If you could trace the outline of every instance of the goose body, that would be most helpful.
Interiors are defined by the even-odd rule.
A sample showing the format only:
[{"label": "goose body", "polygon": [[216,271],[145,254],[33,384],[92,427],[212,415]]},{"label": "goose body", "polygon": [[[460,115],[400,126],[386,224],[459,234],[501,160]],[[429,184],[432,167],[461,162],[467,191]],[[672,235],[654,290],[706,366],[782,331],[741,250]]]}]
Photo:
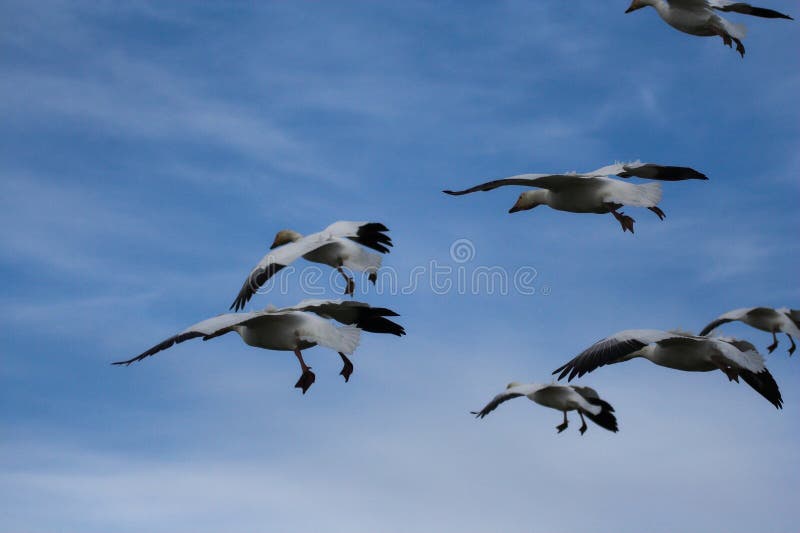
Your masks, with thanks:
[{"label": "goose body", "polygon": [[776,334],[781,332],[786,334],[791,344],[788,350],[789,355],[793,354],[796,348],[794,338],[800,338],[800,310],[785,308],[754,307],[733,310],[725,313],[710,323],[699,334],[706,335],[724,323],[739,321],[755,328],[772,334],[774,343],[767,347],[769,353],[773,352],[779,343]]},{"label": "goose body", "polygon": [[523,174],[488,182],[461,191],[445,190],[445,194],[462,195],[480,191],[489,191],[504,186],[515,185],[533,187],[538,189],[522,192],[508,213],[532,209],[540,205],[546,205],[556,210],[577,213],[612,214],[621,224],[623,231],[634,232],[634,219],[618,211],[623,206],[645,207],[653,212],[661,219],[665,218],[664,212],[657,206],[662,196],[661,184],[657,183],[634,184],[609,177],[613,175],[623,178],[637,177],[663,181],[677,181],[691,179],[708,179],[705,175],[688,167],[665,166],[638,162],[620,163],[606,166],[590,172],[558,174]]},{"label": "goose body", "polygon": [[661,366],[677,370],[693,372],[704,372],[720,370],[732,381],[737,381],[741,378],[777,408],[781,408],[783,401],[777,384],[765,365],[763,358],[750,342],[732,338],[696,336],[678,332],[669,332],[658,330],[625,330],[597,342],[570,361],[555,370],[552,374],[559,374],[558,379],[580,377],[602,366],[619,363],[641,357]]},{"label": "goose body", "polygon": [[747,32],[742,24],[734,24],[721,16],[719,12],[733,12],[766,18],[780,18],[792,20],[792,17],[770,9],[757,7],[746,3],[727,0],[633,0],[625,14],[649,6],[655,9],[664,22],[681,32],[696,36],[718,36],[722,38],[725,45],[731,47],[734,42],[737,50],[743,58],[745,53],[745,47],[741,41]]},{"label": "goose body", "polygon": [[381,223],[340,221],[329,226],[320,232],[304,236],[292,230],[282,230],[277,233],[270,250],[249,273],[230,309],[236,311],[243,309],[259,288],[278,272],[300,258],[336,268],[346,281],[345,294],[353,295],[355,285],[353,279],[347,275],[344,269],[367,273],[371,282],[375,283],[382,260],[381,255],[366,251],[363,247],[370,248],[381,253],[387,253],[392,245],[391,239],[386,234],[388,228]]},{"label": "goose body", "polygon": [[[406,334],[403,327],[385,317],[398,315],[387,308],[374,308],[365,303],[353,301],[345,302],[337,300],[306,300],[292,307],[267,309],[253,312],[224,314],[204,320],[165,340],[133,358],[113,363],[115,365],[128,365],[156,354],[176,344],[198,337],[207,340],[235,331],[247,345],[268,350],[294,352],[301,366],[302,374],[296,385],[305,392],[315,380],[315,376],[303,359],[301,351],[319,345],[329,348],[339,353],[344,364],[341,374],[348,381],[354,367],[347,356],[352,354],[359,344],[361,331],[380,333],[389,333],[399,336]],[[331,320],[345,325],[340,327],[334,325]]]},{"label": "goose body", "polygon": [[556,427],[559,433],[568,427],[567,411],[577,411],[582,421],[580,431],[581,435],[588,429],[583,415],[611,432],[618,432],[617,423],[612,406],[601,399],[595,390],[588,387],[583,387],[553,383],[548,385],[532,383],[527,385],[513,382],[507,386],[505,391],[495,396],[481,411],[473,412],[478,418],[483,418],[496,408],[502,403],[511,399],[524,396],[537,404],[563,412],[564,416],[563,423]]}]

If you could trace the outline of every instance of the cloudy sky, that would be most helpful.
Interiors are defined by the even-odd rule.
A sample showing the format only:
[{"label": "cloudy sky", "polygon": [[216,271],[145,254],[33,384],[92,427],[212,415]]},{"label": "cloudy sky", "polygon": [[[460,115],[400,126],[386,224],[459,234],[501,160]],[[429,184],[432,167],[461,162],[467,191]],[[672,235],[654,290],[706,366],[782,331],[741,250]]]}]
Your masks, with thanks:
[{"label": "cloudy sky", "polygon": [[[756,305],[800,307],[797,199],[800,167],[800,28],[795,21],[750,19],[745,60],[716,39],[693,38],[666,27],[651,9],[624,16],[627,1],[379,2],[155,2],[1,0],[0,5],[0,253],[2,332],[0,336],[0,530],[9,532],[270,531],[295,532],[675,531],[778,532],[797,528],[800,485],[800,361],[786,357],[786,338],[767,361],[783,393],[786,408],[779,412],[744,384],[729,383],[721,373],[681,374],[641,361],[601,369],[584,378],[616,407],[621,431],[614,435],[594,425],[580,437],[575,416],[567,432],[556,435],[560,414],[517,399],[480,422],[468,415],[511,381],[549,381],[551,371],[601,337],[627,328],[698,329],[725,310]],[[396,309],[409,334],[404,339],[365,334],[350,383],[342,382],[337,354],[318,347],[306,352],[318,380],[305,396],[292,387],[300,372],[292,354],[248,348],[235,336],[185,343],[131,368],[111,367],[199,320],[226,311],[248,271],[283,227],[309,234],[342,219],[384,221],[396,243],[378,290],[359,287],[357,298]],[[542,208],[509,216],[516,189],[453,199],[439,191],[524,172],[583,171],[634,158],[665,164],[690,165],[708,174],[709,182],[664,183],[664,222],[643,209],[626,210],[637,219],[636,235],[624,234],[612,216],[572,215]],[[338,297],[341,286],[301,283],[299,277],[252,300],[251,308],[292,304],[306,296]],[[507,291],[469,282],[478,267],[502,267],[511,281]],[[766,348],[770,335],[735,324],[723,329]],[[764,0],[770,7],[800,16],[796,1]],[[523,272],[524,288],[512,283]]]}]

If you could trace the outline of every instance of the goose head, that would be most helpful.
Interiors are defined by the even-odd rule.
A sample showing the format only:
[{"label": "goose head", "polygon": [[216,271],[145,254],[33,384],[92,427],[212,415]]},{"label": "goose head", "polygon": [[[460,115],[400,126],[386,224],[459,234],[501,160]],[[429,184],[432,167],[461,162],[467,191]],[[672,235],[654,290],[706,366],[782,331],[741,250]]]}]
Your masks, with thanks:
[{"label": "goose head", "polygon": [[279,246],[292,242],[294,242],[302,238],[301,234],[289,229],[279,231],[276,235],[275,238],[269,249],[273,249]]},{"label": "goose head", "polygon": [[624,13],[629,13],[633,11],[637,10],[652,4],[653,2],[649,0],[632,0],[630,5]]},{"label": "goose head", "polygon": [[533,209],[539,205],[547,204],[546,200],[547,192],[546,190],[532,190],[521,193],[517,201],[514,205],[508,212],[513,213],[520,211]]}]

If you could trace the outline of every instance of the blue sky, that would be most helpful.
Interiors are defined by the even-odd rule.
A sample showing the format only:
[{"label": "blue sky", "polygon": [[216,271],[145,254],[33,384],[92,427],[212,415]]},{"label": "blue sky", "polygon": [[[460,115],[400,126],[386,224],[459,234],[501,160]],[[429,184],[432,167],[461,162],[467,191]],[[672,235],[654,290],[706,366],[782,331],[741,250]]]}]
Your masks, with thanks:
[{"label": "blue sky", "polygon": [[[548,381],[552,370],[601,337],[626,328],[698,329],[725,310],[753,305],[799,306],[797,217],[800,124],[800,31],[796,22],[735,18],[749,27],[744,61],[717,39],[691,38],[664,25],[650,9],[623,16],[627,2],[401,2],[270,3],[32,2],[0,1],[0,177],[0,266],[3,282],[0,382],[0,528],[4,531],[387,531],[790,531],[799,523],[800,365],[781,347],[767,359],[786,403],[778,412],[744,384],[730,384],[721,373],[681,374],[641,361],[599,370],[583,379],[616,406],[621,432],[613,435],[595,426],[579,437],[576,419],[566,433],[555,435],[560,414],[517,399],[480,422],[468,415],[511,381]],[[360,294],[358,298],[397,309],[409,334],[401,339],[365,334],[350,384],[338,377],[339,357],[319,347],[306,352],[318,380],[304,397],[292,387],[299,372],[292,354],[251,349],[234,336],[184,344],[128,369],[107,364],[134,355],[196,321],[226,311],[248,271],[283,227],[309,234],[337,220],[377,220],[389,226],[396,246],[384,262],[403,280],[418,266],[533,268],[535,294],[437,294],[424,282],[410,294]],[[645,210],[627,209],[637,220],[636,235],[623,234],[613,217],[538,210],[508,216],[516,189],[452,199],[439,191],[524,172],[579,171],[636,158],[700,169],[711,181],[664,184],[664,223]],[[253,306],[292,304],[306,296],[297,285],[255,297]],[[750,339],[763,351],[770,335],[733,324],[723,331]],[[449,250],[458,239],[469,239],[475,257],[456,264]],[[789,0],[769,0],[768,7],[800,16]]]}]

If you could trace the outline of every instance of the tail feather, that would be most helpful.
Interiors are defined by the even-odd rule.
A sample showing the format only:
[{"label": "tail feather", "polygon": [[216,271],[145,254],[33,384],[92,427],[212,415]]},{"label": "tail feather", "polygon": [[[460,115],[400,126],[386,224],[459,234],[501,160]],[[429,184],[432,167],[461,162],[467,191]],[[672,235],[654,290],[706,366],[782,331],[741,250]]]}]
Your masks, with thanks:
[{"label": "tail feather", "polygon": [[599,406],[602,409],[600,413],[596,415],[591,414],[588,411],[582,410],[584,416],[599,426],[613,432],[618,432],[618,427],[617,420],[614,414],[614,408],[608,403],[598,398],[586,398],[586,401],[593,405]]},{"label": "tail feather", "polygon": [[341,326],[343,327],[336,328],[339,335],[341,344],[338,346],[342,349],[336,349],[340,351],[348,355],[353,353],[360,342],[360,335],[361,331],[357,327],[349,326]]},{"label": "tail feather", "polygon": [[640,207],[655,207],[661,199],[662,195],[661,183],[655,182],[636,184],[616,180],[608,189],[607,201],[624,205]]},{"label": "tail feather", "polygon": [[639,196],[640,205],[644,207],[652,207],[658,204],[662,197],[662,188],[660,183],[654,182],[652,183],[637,184],[637,188]]}]

